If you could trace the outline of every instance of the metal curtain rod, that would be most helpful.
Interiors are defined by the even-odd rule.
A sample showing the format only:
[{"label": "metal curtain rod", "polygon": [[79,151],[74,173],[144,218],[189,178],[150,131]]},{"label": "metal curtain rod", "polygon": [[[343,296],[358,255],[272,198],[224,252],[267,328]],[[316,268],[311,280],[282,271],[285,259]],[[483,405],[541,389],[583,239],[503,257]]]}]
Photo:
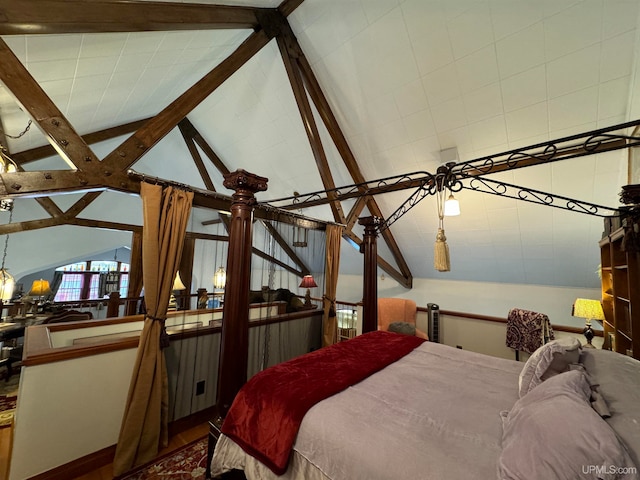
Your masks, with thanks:
[{"label": "metal curtain rod", "polygon": [[[253,206],[256,210],[256,216],[262,219],[290,223],[309,229],[318,229],[323,230],[328,225],[337,223],[317,219],[292,212],[270,205],[267,203],[258,202]],[[126,174],[133,179],[163,186],[170,186],[192,192],[201,196],[225,202],[230,207],[233,200],[231,196],[195,187],[182,183],[149,175],[129,169]],[[229,210],[219,210],[217,211],[229,213]]]}]

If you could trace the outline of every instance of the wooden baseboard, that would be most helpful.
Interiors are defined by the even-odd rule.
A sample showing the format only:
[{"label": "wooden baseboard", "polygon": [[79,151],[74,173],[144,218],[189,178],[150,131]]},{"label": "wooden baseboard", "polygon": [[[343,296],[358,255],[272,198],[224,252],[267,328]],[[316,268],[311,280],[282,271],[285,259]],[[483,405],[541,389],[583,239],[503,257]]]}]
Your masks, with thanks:
[{"label": "wooden baseboard", "polygon": [[67,463],[48,471],[29,478],[29,480],[66,480],[77,477],[104,466],[112,463],[115,454],[116,446],[114,445]]},{"label": "wooden baseboard", "polygon": [[[67,480],[70,478],[75,478],[105,466],[112,463],[115,455],[116,445],[113,445],[60,466],[48,471],[29,478],[28,480]],[[169,437],[173,436],[207,422],[213,417],[214,411],[214,407],[210,407],[183,418],[177,420],[169,424]]]}]

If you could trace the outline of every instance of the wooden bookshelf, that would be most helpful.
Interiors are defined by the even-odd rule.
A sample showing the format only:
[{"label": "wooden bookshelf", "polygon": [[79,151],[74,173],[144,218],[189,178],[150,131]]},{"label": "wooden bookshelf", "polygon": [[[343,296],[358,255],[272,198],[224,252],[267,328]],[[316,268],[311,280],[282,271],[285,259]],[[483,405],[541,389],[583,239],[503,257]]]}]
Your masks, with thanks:
[{"label": "wooden bookshelf", "polygon": [[604,334],[604,343],[603,348],[608,349],[640,359],[640,253],[624,251],[622,247],[626,225],[623,221],[623,226],[612,232],[600,241],[602,283],[602,302],[605,318],[603,322]]}]

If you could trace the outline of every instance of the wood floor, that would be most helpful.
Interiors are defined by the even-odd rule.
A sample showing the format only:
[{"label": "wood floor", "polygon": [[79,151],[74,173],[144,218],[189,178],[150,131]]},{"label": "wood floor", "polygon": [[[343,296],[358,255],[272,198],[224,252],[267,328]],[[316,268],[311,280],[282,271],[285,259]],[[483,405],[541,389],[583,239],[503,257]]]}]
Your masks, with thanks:
[{"label": "wood floor", "polygon": [[[205,422],[194,427],[176,434],[171,437],[168,447],[159,452],[159,457],[197,439],[207,435],[209,430],[208,423]],[[11,437],[11,428],[2,428],[0,431],[0,480],[7,480],[8,476],[8,462],[10,453]],[[108,464],[95,470],[78,477],[70,478],[69,480],[113,480],[112,469],[112,464]]]}]

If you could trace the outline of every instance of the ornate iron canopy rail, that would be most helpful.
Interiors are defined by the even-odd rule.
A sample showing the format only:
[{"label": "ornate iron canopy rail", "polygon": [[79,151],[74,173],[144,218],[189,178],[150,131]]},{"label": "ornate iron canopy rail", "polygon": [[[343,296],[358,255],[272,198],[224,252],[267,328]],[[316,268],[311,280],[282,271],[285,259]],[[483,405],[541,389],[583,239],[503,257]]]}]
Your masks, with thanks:
[{"label": "ornate iron canopy rail", "polygon": [[488,174],[627,148],[640,146],[640,136],[620,132],[640,125],[640,120],[621,124],[501,153],[464,162],[446,164],[439,167],[436,174],[420,171],[299,195],[270,200],[268,204],[284,209],[300,209],[325,204],[333,200],[341,201],[346,199],[364,196],[370,196],[414,188],[414,192],[379,226],[379,231],[385,230],[426,197],[434,195],[444,187],[455,193],[463,188],[471,190],[590,215],[605,217],[619,214],[627,207],[617,208],[604,206],[542,191],[484,178]]},{"label": "ornate iron canopy rail", "polygon": [[535,165],[542,164],[621,149],[634,147],[640,145],[640,136],[617,131],[640,126],[640,120],[629,122],[605,128],[541,143],[523,148],[517,149],[464,162],[458,162],[453,169],[454,173],[470,176],[476,176]]},{"label": "ornate iron canopy rail", "polygon": [[470,177],[463,183],[463,188],[490,194],[511,198],[528,202],[568,210],[574,212],[587,214],[595,216],[606,217],[612,216],[620,213],[621,209],[614,208],[595,204],[545,192],[533,189],[488,179],[483,177]]}]

